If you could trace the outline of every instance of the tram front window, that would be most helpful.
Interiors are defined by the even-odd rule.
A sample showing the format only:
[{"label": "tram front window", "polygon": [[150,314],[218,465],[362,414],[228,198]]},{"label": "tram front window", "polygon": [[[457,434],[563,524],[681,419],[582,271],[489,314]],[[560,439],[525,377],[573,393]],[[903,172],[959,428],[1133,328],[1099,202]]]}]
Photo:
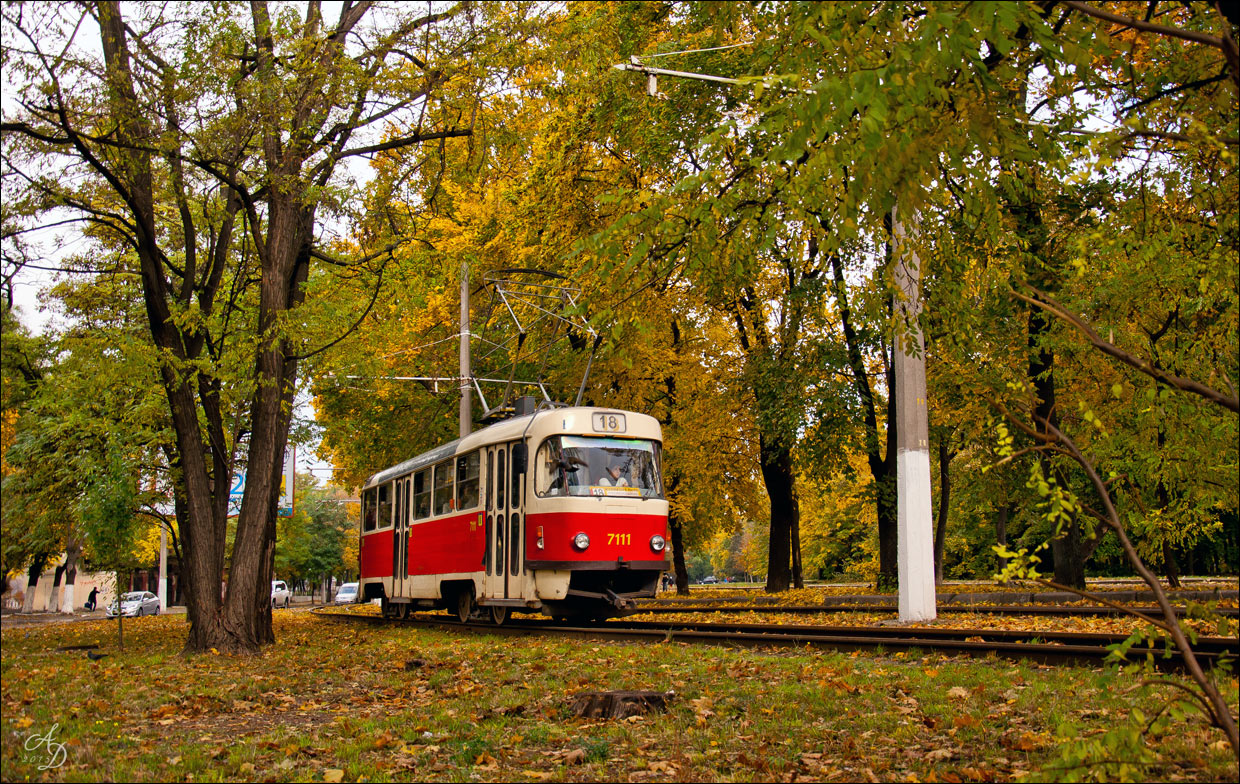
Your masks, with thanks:
[{"label": "tram front window", "polygon": [[659,445],[651,441],[636,439],[557,436],[542,442],[536,457],[536,492],[541,497],[590,495],[651,498],[662,498]]}]

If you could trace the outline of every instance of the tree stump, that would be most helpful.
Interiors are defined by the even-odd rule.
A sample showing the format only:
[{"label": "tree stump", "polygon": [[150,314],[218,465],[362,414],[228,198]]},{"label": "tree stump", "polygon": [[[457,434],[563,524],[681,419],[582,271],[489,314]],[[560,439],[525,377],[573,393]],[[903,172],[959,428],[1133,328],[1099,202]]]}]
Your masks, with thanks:
[{"label": "tree stump", "polygon": [[610,691],[608,692],[584,692],[576,695],[570,709],[577,716],[584,718],[600,718],[621,719],[631,716],[667,710],[668,704],[674,695],[670,692],[640,691]]}]

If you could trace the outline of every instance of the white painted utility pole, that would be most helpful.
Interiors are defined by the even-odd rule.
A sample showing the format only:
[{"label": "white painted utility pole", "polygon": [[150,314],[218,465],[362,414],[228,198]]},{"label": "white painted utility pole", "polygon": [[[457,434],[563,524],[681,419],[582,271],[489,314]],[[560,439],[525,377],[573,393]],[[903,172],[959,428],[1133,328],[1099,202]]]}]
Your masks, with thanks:
[{"label": "white painted utility pole", "polygon": [[895,331],[893,358],[895,382],[897,441],[897,464],[899,621],[904,622],[933,620],[937,616],[933,555],[933,534],[924,339],[918,320],[921,310],[920,287],[920,261],[894,206],[892,212],[892,254],[896,291],[894,295]]},{"label": "white painted utility pole", "polygon": [[459,364],[460,386],[459,437],[463,438],[470,434],[472,427],[472,407],[470,337],[471,339],[469,315],[470,306],[469,293],[469,262],[463,259],[461,263],[460,304],[460,335]]},{"label": "white painted utility pole", "polygon": [[167,611],[168,604],[167,597],[167,530],[161,525],[160,537],[159,575],[158,582],[158,596],[160,604],[160,612],[163,613]]}]

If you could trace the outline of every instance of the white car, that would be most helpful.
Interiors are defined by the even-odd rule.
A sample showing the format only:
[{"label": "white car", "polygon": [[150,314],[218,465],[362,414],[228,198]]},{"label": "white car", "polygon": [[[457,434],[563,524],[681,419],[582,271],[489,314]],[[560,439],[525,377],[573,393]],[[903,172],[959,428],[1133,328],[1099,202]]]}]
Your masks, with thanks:
[{"label": "white car", "polygon": [[127,617],[137,617],[145,615],[158,615],[160,611],[159,597],[148,591],[126,593],[121,596],[120,608],[118,614],[118,604],[114,601],[106,610],[106,617],[110,619],[122,614]]},{"label": "white car", "polygon": [[291,592],[284,581],[277,580],[272,582],[271,603],[274,610],[278,605],[287,609],[291,601]]},{"label": "white car", "polygon": [[355,603],[358,598],[358,583],[345,583],[337,590],[334,600],[336,604],[348,604]]}]

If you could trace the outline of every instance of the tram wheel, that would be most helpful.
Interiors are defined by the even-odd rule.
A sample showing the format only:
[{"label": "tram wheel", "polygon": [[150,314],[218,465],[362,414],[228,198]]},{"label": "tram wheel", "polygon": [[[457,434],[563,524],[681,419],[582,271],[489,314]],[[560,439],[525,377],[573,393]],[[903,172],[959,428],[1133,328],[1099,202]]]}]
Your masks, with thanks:
[{"label": "tram wheel", "polygon": [[401,603],[396,606],[396,617],[401,620],[405,620],[409,617],[411,605],[408,603]]},{"label": "tram wheel", "polygon": [[457,600],[457,613],[459,620],[463,623],[467,623],[473,614],[476,607],[472,589],[463,589],[458,593]]},{"label": "tram wheel", "polygon": [[491,621],[497,626],[503,625],[507,620],[509,616],[509,607],[493,606],[490,609]]}]

